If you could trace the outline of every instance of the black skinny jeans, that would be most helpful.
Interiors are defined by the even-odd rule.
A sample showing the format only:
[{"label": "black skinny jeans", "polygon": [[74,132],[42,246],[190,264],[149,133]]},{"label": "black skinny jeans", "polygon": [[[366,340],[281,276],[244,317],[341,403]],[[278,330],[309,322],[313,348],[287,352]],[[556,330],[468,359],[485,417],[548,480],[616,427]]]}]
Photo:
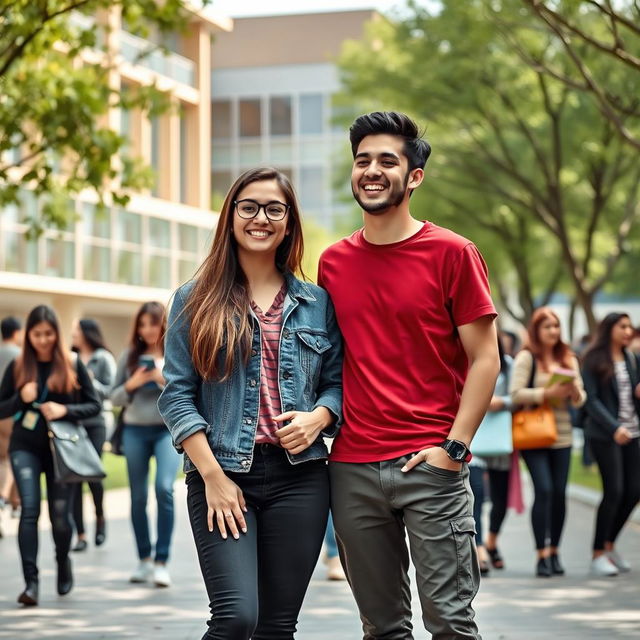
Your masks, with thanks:
[{"label": "black skinny jeans", "polygon": [[566,491],[571,455],[571,447],[532,449],[520,452],[529,470],[534,487],[534,501],[531,513],[531,519],[537,550],[542,550],[548,546],[555,547],[559,546],[564,524],[566,511]]},{"label": "black skinny jeans", "polygon": [[38,522],[41,502],[40,475],[44,472],[46,477],[48,505],[57,562],[62,563],[68,556],[72,537],[72,527],[70,515],[72,491],[72,485],[54,482],[53,465],[50,451],[45,450],[40,454],[24,450],[18,450],[10,453],[13,472],[22,504],[22,508],[18,532],[18,541],[25,581],[38,580],[37,556],[38,552]]},{"label": "black skinny jeans", "polygon": [[[82,488],[83,483],[79,483],[74,490],[73,505],[73,519],[78,536],[85,533],[83,509]],[[102,480],[88,483],[92,496],[95,508],[96,518],[104,518],[103,505],[104,489]],[[85,426],[90,440],[101,458],[104,443],[106,439],[106,429],[103,424],[102,426]]]},{"label": "black skinny jeans", "polygon": [[503,522],[506,515],[508,493],[509,471],[490,469],[486,470],[477,466],[469,465],[470,474],[469,479],[474,498],[474,508],[473,512],[476,525],[476,546],[484,545],[482,514],[482,509],[485,498],[485,474],[488,474],[491,508],[489,522],[489,531],[494,534],[499,534]]},{"label": "black skinny jeans", "polygon": [[591,451],[599,468],[602,480],[603,490],[603,496],[597,512],[593,549],[597,551],[603,550],[606,542],[614,543],[637,503],[640,501],[640,444],[638,438],[625,445],[619,445],[613,439],[606,441],[593,439],[589,441]]},{"label": "black skinny jeans", "polygon": [[293,639],[301,606],[321,549],[329,510],[329,484],[326,460],[313,461],[292,465],[281,448],[269,445],[256,445],[251,470],[247,473],[226,473],[243,491],[248,510],[245,516],[248,531],[236,541],[230,534],[226,540],[222,539],[214,519],[214,532],[209,532],[207,526],[207,507],[204,482],[196,470],[187,474],[187,505],[201,569],[210,602],[211,618],[202,640],[286,640]]}]

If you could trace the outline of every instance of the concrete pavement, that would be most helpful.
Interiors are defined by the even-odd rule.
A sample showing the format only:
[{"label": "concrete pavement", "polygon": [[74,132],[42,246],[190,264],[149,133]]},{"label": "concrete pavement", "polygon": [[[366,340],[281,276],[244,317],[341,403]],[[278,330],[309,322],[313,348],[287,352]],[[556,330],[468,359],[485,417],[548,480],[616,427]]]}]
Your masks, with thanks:
[{"label": "concrete pavement", "polygon": [[[107,543],[101,548],[90,547],[87,552],[73,555],[76,586],[69,596],[60,597],[56,594],[52,543],[45,512],[41,517],[40,545],[41,589],[40,606],[24,610],[14,601],[23,586],[15,537],[17,522],[2,514],[5,536],[0,542],[0,639],[26,639],[86,640],[138,638],[142,640],[200,640],[208,608],[185,508],[183,483],[176,483],[177,517],[171,571],[174,583],[170,589],[128,584],[128,577],[136,562],[133,540],[128,517],[128,494],[126,490],[108,491],[106,507],[109,528]],[[509,513],[500,545],[508,568],[483,580],[476,602],[477,618],[484,640],[640,639],[640,525],[631,523],[620,538],[619,549],[636,570],[611,579],[589,577],[588,570],[594,508],[574,499],[570,503],[562,554],[568,577],[539,580],[532,575],[535,561],[528,516]],[[296,638],[303,640],[359,640],[362,636],[354,603],[347,584],[325,581],[325,568],[319,563],[307,594]],[[422,628],[417,597],[414,592],[415,639],[431,637]],[[84,513],[91,514],[89,503]]]}]

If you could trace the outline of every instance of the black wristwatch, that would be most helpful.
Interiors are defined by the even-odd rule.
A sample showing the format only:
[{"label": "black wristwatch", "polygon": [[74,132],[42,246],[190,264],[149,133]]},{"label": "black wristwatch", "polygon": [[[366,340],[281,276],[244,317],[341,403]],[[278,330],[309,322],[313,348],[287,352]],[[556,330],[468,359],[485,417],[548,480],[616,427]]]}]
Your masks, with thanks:
[{"label": "black wristwatch", "polygon": [[469,450],[465,443],[459,440],[445,439],[439,446],[445,450],[452,461],[459,462],[464,462],[469,454]]}]

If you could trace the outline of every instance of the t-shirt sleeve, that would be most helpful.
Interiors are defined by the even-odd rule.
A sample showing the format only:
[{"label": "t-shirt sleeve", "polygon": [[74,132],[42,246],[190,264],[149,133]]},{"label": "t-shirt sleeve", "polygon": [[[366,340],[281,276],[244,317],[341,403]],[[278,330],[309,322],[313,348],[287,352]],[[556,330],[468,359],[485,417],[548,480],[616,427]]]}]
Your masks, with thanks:
[{"label": "t-shirt sleeve", "polygon": [[485,263],[476,246],[469,242],[462,250],[453,270],[449,292],[450,309],[456,327],[471,323],[481,317],[488,315],[494,317],[498,316],[492,300],[488,278],[488,271]]}]

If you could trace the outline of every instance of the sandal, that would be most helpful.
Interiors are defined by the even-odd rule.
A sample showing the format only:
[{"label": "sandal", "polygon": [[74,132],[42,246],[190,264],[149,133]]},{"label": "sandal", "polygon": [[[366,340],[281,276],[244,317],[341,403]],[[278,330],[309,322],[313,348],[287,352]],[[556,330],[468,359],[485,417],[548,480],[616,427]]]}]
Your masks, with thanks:
[{"label": "sandal", "polygon": [[491,561],[492,566],[496,569],[504,569],[504,561],[500,553],[497,548],[492,549],[486,548],[488,554]]}]

